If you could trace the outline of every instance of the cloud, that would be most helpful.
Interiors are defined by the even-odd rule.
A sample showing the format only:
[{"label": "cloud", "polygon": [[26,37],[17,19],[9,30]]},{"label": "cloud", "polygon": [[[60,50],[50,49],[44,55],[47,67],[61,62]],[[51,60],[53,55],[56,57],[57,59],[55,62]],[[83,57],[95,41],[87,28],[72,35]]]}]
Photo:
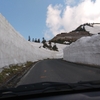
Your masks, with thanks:
[{"label": "cloud", "polygon": [[[66,5],[68,5],[72,6],[76,4],[79,0],[66,0],[64,1]],[[76,3],[76,1],[77,1],[77,2]]]},{"label": "cloud", "polygon": [[72,6],[70,4],[74,1],[72,0],[71,1],[70,3],[70,0],[68,0],[66,4],[65,2],[65,5],[60,5],[62,4],[51,6],[53,5],[49,5],[47,9],[47,13],[46,24],[48,32],[54,36],[62,32],[68,32],[73,30],[79,26],[80,24],[87,23],[96,22],[100,23],[100,0],[81,0],[77,1],[80,2],[76,5]]},{"label": "cloud", "polygon": [[49,30],[46,30],[44,36],[47,40],[51,39],[53,37],[53,33],[52,35]]},{"label": "cloud", "polygon": [[47,16],[46,25],[50,30],[52,32],[55,34],[59,33],[58,32],[59,27],[60,29],[61,23],[61,16],[60,18],[61,10],[61,5],[57,5],[53,7],[54,6],[50,5],[48,7]]}]

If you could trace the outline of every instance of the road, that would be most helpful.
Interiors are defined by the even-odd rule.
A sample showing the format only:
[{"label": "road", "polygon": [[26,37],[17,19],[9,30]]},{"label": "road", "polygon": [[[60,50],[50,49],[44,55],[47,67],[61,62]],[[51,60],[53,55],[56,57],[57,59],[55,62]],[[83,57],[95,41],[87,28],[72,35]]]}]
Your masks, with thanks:
[{"label": "road", "polygon": [[33,83],[42,82],[49,82],[47,81],[56,82],[63,82],[72,83],[82,81],[87,81],[100,80],[100,69],[98,68],[88,66],[84,65],[83,65],[72,63],[65,61],[64,61],[60,59],[48,59],[46,60],[40,61],[34,65],[20,81],[17,85],[29,84]]}]

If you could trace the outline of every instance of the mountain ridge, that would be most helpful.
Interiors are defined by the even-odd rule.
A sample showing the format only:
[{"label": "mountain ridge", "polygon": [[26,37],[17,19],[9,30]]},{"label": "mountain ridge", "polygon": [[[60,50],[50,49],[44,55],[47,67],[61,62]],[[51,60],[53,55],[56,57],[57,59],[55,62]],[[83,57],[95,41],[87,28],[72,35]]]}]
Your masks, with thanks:
[{"label": "mountain ridge", "polygon": [[[62,43],[66,42],[67,41],[70,45],[73,41],[74,42],[80,38],[86,36],[92,36],[93,34],[100,33],[100,29],[98,28],[97,31],[96,33],[96,29],[97,27],[94,26],[97,25],[95,24],[100,25],[100,23],[84,23],[86,24],[83,24],[78,27],[74,30],[68,33],[66,32],[58,34],[53,38],[50,40],[51,42]],[[91,32],[92,29],[93,32]],[[99,27],[100,27],[100,26],[98,26]]]}]

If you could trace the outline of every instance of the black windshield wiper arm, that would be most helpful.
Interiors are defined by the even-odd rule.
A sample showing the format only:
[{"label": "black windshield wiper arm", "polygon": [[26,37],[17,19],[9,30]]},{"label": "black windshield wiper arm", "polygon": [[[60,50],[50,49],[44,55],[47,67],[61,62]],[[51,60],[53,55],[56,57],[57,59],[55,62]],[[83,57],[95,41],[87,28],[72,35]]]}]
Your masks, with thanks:
[{"label": "black windshield wiper arm", "polygon": [[8,89],[0,90],[0,97],[4,96],[5,95],[10,95],[17,96],[21,94],[19,93],[25,93],[26,94],[30,92],[34,93],[32,94],[38,93],[36,94],[41,93],[52,92],[67,91],[71,91],[82,90],[89,89],[98,88],[99,87],[100,89],[100,82],[96,81],[98,82],[85,82],[71,83],[67,83],[53,82],[43,82],[32,84],[26,85],[22,85],[15,87],[17,88]]},{"label": "black windshield wiper arm", "polygon": [[7,89],[1,90],[1,92],[9,91],[18,92],[23,92],[30,91],[40,90],[53,89],[54,88],[59,89],[67,87],[65,88],[69,89],[73,89],[73,86],[71,84],[56,82],[39,82],[41,83],[30,84],[22,85],[15,87],[17,88]]},{"label": "black windshield wiper arm", "polygon": [[69,89],[73,89],[73,88],[70,84],[55,82],[41,82],[39,83],[24,85],[17,86],[16,88],[12,88],[8,89],[10,88],[0,90],[0,97],[4,97],[5,95],[8,96],[6,95],[18,96],[21,94],[19,93],[23,93],[27,94],[27,93],[32,91],[34,95],[36,93],[41,93],[53,91],[58,91],[64,89],[64,88]]}]

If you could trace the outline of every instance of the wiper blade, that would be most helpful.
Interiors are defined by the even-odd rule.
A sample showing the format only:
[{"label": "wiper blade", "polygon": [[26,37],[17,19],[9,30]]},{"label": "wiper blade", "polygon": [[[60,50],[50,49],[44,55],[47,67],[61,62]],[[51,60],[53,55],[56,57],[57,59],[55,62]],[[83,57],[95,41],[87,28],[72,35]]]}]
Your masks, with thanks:
[{"label": "wiper blade", "polygon": [[72,91],[81,90],[90,89],[97,88],[99,87],[100,89],[100,80],[99,82],[97,81],[92,81],[90,82],[85,82],[71,83],[67,83],[53,82],[43,82],[32,84],[21,85],[16,87],[17,88],[13,88],[0,90],[0,97],[4,96],[5,95],[9,95],[18,96],[22,94],[20,93],[25,94],[31,93],[33,94],[44,93],[49,92],[53,92],[68,91]]},{"label": "wiper blade", "polygon": [[66,88],[67,90],[71,89],[72,90],[73,89],[72,85],[66,83],[52,82],[39,82],[41,83],[29,84],[17,86],[16,88],[12,88],[8,89],[10,88],[6,89],[0,90],[0,97],[4,97],[6,95],[10,96],[8,95],[13,96],[18,96],[22,94],[20,93],[24,94],[22,93],[28,94],[30,92],[31,93],[32,92],[34,94],[48,92],[61,91],[61,90]]},{"label": "wiper blade", "polygon": [[77,83],[80,84],[88,84],[86,83],[93,85],[100,85],[100,80],[95,80],[97,81],[81,81]]},{"label": "wiper blade", "polygon": [[41,82],[39,83],[32,84],[26,85],[21,85],[17,87],[17,91],[27,91],[38,90],[42,90],[54,88],[56,87],[58,89],[59,88],[66,87],[68,89],[73,89],[72,85],[70,84],[57,82]]},{"label": "wiper blade", "polygon": [[14,96],[18,96],[18,94],[16,93],[14,88],[9,88],[11,89],[4,89],[0,90],[0,98],[10,97]]},{"label": "wiper blade", "polygon": [[81,81],[77,83],[80,87],[81,85],[84,86],[95,88],[98,87],[96,88],[100,87],[100,80],[98,81],[99,80],[95,81],[82,81],[84,82]]},{"label": "wiper blade", "polygon": [[85,82],[71,83],[57,83],[53,84],[50,86],[44,89],[43,92],[49,92],[52,91],[50,92],[54,91],[52,92],[57,91],[73,91],[80,90],[93,89],[100,88],[100,80],[99,82],[95,82],[91,81],[93,82]]},{"label": "wiper blade", "polygon": [[66,83],[56,82],[47,82],[45,83],[44,81],[43,85],[48,84],[50,85],[48,86],[47,87],[43,89],[42,93],[47,92],[55,92],[67,90],[67,91],[72,90],[73,90],[74,86],[74,85],[70,83]]}]

